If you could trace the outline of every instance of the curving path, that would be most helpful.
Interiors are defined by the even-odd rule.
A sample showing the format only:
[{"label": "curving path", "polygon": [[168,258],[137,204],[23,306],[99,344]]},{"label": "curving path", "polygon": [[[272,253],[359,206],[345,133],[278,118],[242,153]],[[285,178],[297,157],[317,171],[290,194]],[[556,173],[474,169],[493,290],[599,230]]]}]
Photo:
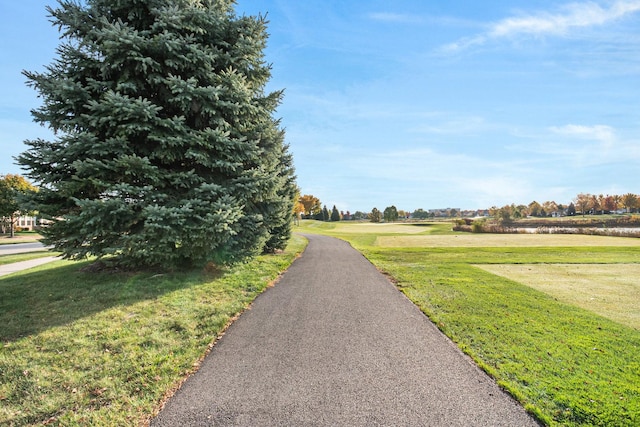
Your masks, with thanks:
[{"label": "curving path", "polygon": [[412,426],[538,426],[536,422],[451,342],[406,298],[358,252],[342,241],[324,236],[308,235],[310,244],[301,258],[295,261],[276,286],[259,296],[254,303],[229,329],[202,364],[200,368],[167,403],[162,412],[151,422],[151,426],[270,426],[274,425],[343,426],[403,425]]}]

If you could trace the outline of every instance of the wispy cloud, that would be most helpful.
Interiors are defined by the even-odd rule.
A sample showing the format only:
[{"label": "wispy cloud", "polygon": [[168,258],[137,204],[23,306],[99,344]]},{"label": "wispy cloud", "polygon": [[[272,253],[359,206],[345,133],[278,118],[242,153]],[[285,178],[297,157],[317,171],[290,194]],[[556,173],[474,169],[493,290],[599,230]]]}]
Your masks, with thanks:
[{"label": "wispy cloud", "polygon": [[575,137],[583,139],[593,140],[601,142],[603,146],[608,147],[612,146],[615,141],[615,132],[612,127],[605,125],[595,125],[591,126],[568,124],[568,125],[557,127],[551,127],[550,130],[554,133],[566,136]]},{"label": "wispy cloud", "polygon": [[628,15],[640,12],[640,0],[617,0],[606,7],[594,2],[572,3],[563,6],[554,13],[545,11],[534,14],[510,17],[490,24],[486,31],[475,36],[459,40],[444,47],[444,51],[456,51],[483,44],[491,40],[515,37],[521,35],[539,37],[550,35],[560,36],[565,35],[576,29],[604,25]]},{"label": "wispy cloud", "polygon": [[553,164],[560,165],[576,171],[588,167],[628,163],[640,160],[640,142],[635,135],[626,134],[618,129],[607,125],[590,125],[569,124],[546,128],[543,133],[525,135],[521,134],[521,138],[529,143],[514,145],[508,148],[514,153],[519,153],[532,159],[538,159],[546,165]]},{"label": "wispy cloud", "polygon": [[[504,203],[527,199],[532,186],[528,179],[537,180],[536,175],[526,162],[494,160],[486,157],[462,153],[447,153],[429,148],[419,149],[395,149],[375,151],[361,151],[351,156],[349,162],[343,166],[354,174],[369,182],[377,180],[380,185],[395,185],[394,191],[396,203],[403,207],[427,207],[414,204],[422,198],[414,189],[422,187],[429,198],[446,199],[455,206],[487,207],[497,203]],[[407,194],[405,199],[400,193],[404,188],[409,189],[414,194]]]},{"label": "wispy cloud", "polygon": [[409,14],[394,13],[386,12],[373,12],[375,13],[370,13],[366,16],[370,19],[376,21],[392,23],[420,23],[422,20],[418,16]]}]

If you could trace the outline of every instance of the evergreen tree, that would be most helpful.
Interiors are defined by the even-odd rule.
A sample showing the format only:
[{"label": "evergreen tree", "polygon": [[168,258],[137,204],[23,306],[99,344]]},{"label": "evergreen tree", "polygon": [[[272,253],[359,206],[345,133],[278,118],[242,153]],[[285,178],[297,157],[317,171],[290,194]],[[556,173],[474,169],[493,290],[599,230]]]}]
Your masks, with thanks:
[{"label": "evergreen tree", "polygon": [[298,193],[298,188],[296,184],[293,163],[293,157],[286,152],[288,147],[283,143],[284,139],[284,132],[280,132],[280,137],[281,143],[278,145],[282,151],[279,155],[274,158],[280,160],[274,165],[279,172],[278,175],[279,182],[275,196],[271,201],[265,204],[265,223],[269,232],[269,238],[264,247],[264,252],[269,253],[285,249],[292,232],[292,223],[295,216],[295,206]]},{"label": "evergreen tree", "polygon": [[323,206],[322,215],[322,220],[325,221],[325,222],[330,220],[330,214],[326,206],[327,205]]},{"label": "evergreen tree", "polygon": [[33,112],[36,121],[49,126],[56,134],[55,141],[34,140],[25,142],[30,148],[17,159],[41,189],[37,199],[39,211],[55,222],[45,230],[45,243],[53,245],[71,259],[94,255],[127,267],[171,267],[239,261],[263,251],[282,247],[290,234],[291,209],[295,187],[292,162],[279,122],[271,117],[281,99],[282,92],[264,93],[271,69],[262,56],[266,43],[266,21],[261,17],[236,17],[232,0],[89,0],[82,2],[63,0],[57,9],[48,8],[55,26],[60,27],[64,40],[58,50],[59,58],[42,73],[24,72],[43,100],[43,106]]},{"label": "evergreen tree", "polygon": [[340,213],[337,209],[338,208],[334,205],[330,216],[330,220],[333,221],[340,221],[341,218]]}]

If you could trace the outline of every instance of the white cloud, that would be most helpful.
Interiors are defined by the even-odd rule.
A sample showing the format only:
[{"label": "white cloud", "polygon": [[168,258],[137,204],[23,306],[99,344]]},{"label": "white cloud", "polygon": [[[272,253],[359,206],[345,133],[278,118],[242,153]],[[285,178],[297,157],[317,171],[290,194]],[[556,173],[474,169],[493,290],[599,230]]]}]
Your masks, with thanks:
[{"label": "white cloud", "polygon": [[612,127],[605,125],[600,125],[586,126],[582,125],[568,124],[568,125],[557,127],[551,127],[550,130],[554,133],[566,136],[575,137],[591,140],[599,141],[603,146],[608,148],[613,146],[616,138],[614,129]]},{"label": "white cloud", "polygon": [[556,13],[540,12],[536,14],[510,17],[491,24],[485,32],[469,38],[465,38],[444,47],[444,51],[456,51],[476,45],[481,45],[493,39],[506,38],[522,35],[536,36],[555,35],[564,35],[575,29],[602,25],[640,11],[640,0],[620,0],[614,2],[608,7],[604,7],[594,2],[570,3],[559,9]]},{"label": "white cloud", "polygon": [[602,25],[606,23],[620,18],[626,15],[640,11],[640,1],[617,1],[609,8],[604,8],[594,2],[578,3],[573,3],[564,7],[564,13],[555,14],[543,13],[537,16],[509,18],[494,24],[488,34],[492,37],[507,37],[512,35],[523,34],[541,35],[548,34],[563,34],[574,28]]}]

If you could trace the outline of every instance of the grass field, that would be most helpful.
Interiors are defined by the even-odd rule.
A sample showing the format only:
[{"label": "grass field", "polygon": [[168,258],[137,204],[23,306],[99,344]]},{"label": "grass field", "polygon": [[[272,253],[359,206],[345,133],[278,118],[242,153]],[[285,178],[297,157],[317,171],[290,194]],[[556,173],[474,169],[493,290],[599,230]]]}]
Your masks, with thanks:
[{"label": "grass field", "polygon": [[[476,235],[450,232],[451,224],[436,224],[419,227],[421,233],[403,233],[401,228],[375,236],[367,224],[326,224],[305,221],[299,231],[327,234],[345,239],[362,252],[381,270],[393,277],[398,288],[421,308],[441,330],[544,424],[554,426],[640,426],[640,331],[616,316],[620,309],[614,301],[596,307],[582,307],[579,300],[590,293],[598,292],[612,299],[629,299],[625,311],[634,319],[640,312],[637,296],[638,275],[634,273],[640,261],[640,240],[594,236],[564,235],[551,236],[511,235]],[[629,285],[602,279],[613,271],[619,276],[628,276]],[[593,269],[577,280],[572,276],[577,270]],[[546,275],[536,286],[535,271]],[[562,297],[553,293],[561,290],[568,294]],[[547,289],[540,291],[540,282],[546,283]]]},{"label": "grass field", "polygon": [[375,242],[375,246],[405,248],[414,247],[418,248],[433,247],[574,247],[621,246],[640,247],[640,239],[621,237],[557,234],[507,234],[462,233],[449,235],[428,235],[392,236],[386,235],[378,237]]},{"label": "grass field", "polygon": [[194,369],[226,325],[287,268],[306,243],[304,239],[295,236],[285,253],[259,257],[249,263],[220,271],[195,271],[167,274],[135,273],[83,273],[78,269],[86,264],[58,261],[27,271],[0,278],[0,421],[0,425],[123,426],[144,424],[159,408],[161,401]]},{"label": "grass field", "polygon": [[589,310],[620,323],[640,330],[640,264],[498,264],[478,266],[489,272],[521,283],[546,293],[564,302]]}]

